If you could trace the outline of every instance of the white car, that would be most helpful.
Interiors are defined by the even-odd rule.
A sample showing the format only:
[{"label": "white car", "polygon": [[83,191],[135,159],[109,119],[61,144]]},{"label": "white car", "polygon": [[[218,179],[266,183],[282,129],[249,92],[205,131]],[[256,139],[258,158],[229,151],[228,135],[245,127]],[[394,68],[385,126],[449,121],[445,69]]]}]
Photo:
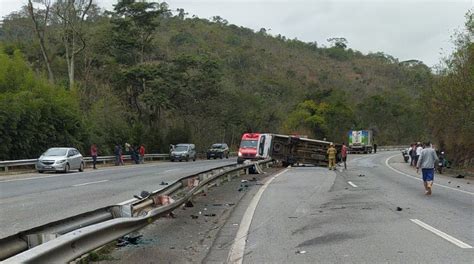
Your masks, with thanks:
[{"label": "white car", "polygon": [[68,172],[71,170],[79,170],[81,173],[84,169],[84,162],[83,157],[77,149],[73,148],[50,148],[44,153],[40,156],[38,160],[36,165],[36,169],[39,173],[43,173],[45,171],[57,171]]}]

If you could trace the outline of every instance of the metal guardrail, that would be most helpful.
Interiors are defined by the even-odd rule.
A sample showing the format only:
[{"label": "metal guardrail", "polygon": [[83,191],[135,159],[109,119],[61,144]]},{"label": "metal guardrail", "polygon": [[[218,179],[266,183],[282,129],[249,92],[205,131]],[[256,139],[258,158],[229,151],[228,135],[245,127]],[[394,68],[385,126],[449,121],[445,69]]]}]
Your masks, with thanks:
[{"label": "metal guardrail", "polygon": [[[4,161],[0,161],[0,168],[4,168],[4,171],[7,172],[9,167],[29,166],[33,166],[37,163],[38,159],[26,159],[24,160],[16,160]],[[150,160],[158,158],[159,159],[165,159],[169,158],[169,154],[145,154],[145,160]],[[113,161],[115,160],[115,156],[98,156],[97,158],[97,162],[101,162],[105,164],[107,162]],[[92,157],[84,157],[83,160],[87,163],[92,163]],[[131,156],[129,155],[123,155],[124,160],[131,160]]]},{"label": "metal guardrail", "polygon": [[[142,228],[162,216],[171,212],[188,201],[196,194],[206,190],[214,185],[219,185],[225,175],[228,181],[233,177],[239,177],[243,171],[248,174],[251,167],[255,166],[258,171],[260,165],[268,165],[272,160],[264,160],[244,165],[229,165],[216,168],[181,178],[163,189],[155,191],[145,198],[130,200],[117,205],[109,206],[54,222],[9,236],[0,240],[0,260],[4,260],[4,263],[45,263],[68,262],[129,233]],[[169,204],[160,204],[161,199],[165,195],[170,197],[174,194],[175,201]]]}]

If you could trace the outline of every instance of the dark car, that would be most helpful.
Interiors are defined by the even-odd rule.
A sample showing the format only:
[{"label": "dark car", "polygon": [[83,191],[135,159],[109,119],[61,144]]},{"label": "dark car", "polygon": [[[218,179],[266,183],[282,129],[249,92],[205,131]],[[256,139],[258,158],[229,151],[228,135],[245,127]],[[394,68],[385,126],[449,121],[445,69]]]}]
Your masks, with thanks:
[{"label": "dark car", "polygon": [[217,144],[213,144],[207,152],[207,159],[210,159],[212,156],[214,159],[218,158],[222,159],[223,158],[229,158],[229,148],[227,144],[225,143],[215,143]]}]

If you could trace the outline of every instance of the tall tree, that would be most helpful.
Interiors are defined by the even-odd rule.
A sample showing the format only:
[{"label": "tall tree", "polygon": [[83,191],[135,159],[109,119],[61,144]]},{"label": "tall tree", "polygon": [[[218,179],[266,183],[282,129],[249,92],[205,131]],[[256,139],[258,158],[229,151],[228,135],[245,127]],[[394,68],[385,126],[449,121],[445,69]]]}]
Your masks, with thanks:
[{"label": "tall tree", "polygon": [[49,82],[54,84],[54,76],[53,72],[51,68],[51,60],[46,46],[46,42],[48,23],[50,17],[51,1],[49,0],[44,0],[38,1],[44,5],[44,9],[40,9],[36,10],[35,9],[31,0],[28,0],[28,10],[30,17],[32,20],[34,25],[34,29],[40,45],[41,51],[48,73]]},{"label": "tall tree", "polygon": [[65,50],[65,57],[68,69],[69,88],[73,88],[75,80],[75,70],[76,56],[87,47],[83,32],[83,26],[88,13],[92,5],[92,0],[58,0],[54,7],[54,12],[58,19],[61,26],[61,34],[63,43]]}]

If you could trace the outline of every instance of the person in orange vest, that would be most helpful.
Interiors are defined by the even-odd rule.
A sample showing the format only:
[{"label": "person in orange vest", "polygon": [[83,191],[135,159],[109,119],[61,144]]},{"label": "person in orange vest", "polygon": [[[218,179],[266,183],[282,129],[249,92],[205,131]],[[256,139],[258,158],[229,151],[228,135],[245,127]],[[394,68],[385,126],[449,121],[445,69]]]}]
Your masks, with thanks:
[{"label": "person in orange vest", "polygon": [[145,149],[144,145],[142,144],[139,149],[139,154],[140,164],[143,164],[144,163]]},{"label": "person in orange vest", "polygon": [[334,147],[333,143],[330,143],[330,146],[328,150],[327,151],[329,162],[329,170],[336,170],[336,168],[335,164],[337,151]]}]

